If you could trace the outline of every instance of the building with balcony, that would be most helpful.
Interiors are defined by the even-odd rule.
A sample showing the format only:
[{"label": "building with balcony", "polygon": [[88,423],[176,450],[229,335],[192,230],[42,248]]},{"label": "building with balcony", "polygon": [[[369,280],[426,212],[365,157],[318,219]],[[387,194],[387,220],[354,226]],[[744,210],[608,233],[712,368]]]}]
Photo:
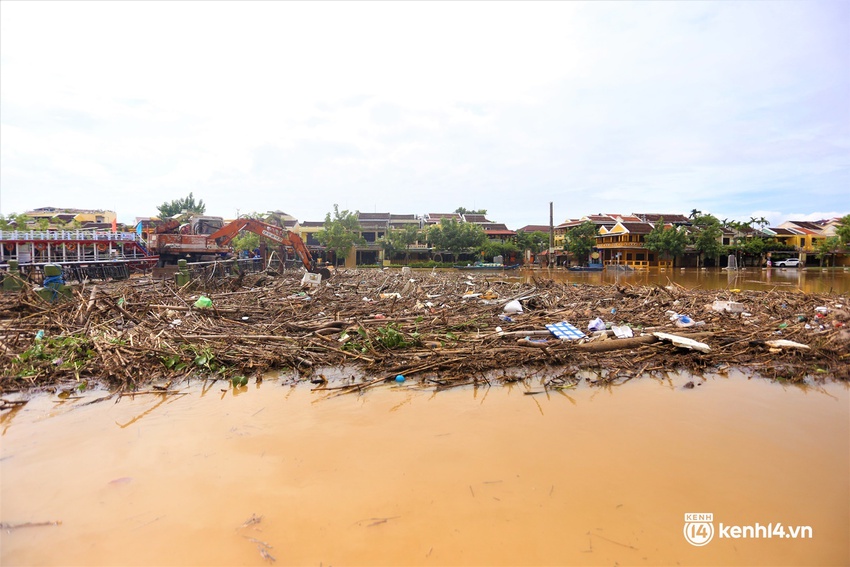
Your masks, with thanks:
[{"label": "building with balcony", "polygon": [[114,211],[106,210],[98,210],[67,208],[46,207],[42,207],[23,213],[27,216],[38,221],[43,219],[47,219],[52,228],[59,227],[71,222],[79,222],[80,228],[99,229],[109,229],[117,220],[117,216]]}]

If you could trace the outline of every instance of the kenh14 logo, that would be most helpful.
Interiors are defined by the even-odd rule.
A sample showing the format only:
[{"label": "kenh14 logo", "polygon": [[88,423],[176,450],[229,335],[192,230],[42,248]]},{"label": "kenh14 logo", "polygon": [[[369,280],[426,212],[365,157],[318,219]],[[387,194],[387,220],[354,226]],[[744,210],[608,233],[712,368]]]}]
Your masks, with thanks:
[{"label": "kenh14 logo", "polygon": [[713,513],[685,513],[684,537],[689,543],[695,546],[703,546],[710,542],[714,536]]},{"label": "kenh14 logo", "polygon": [[[757,522],[750,525],[730,525],[719,522],[718,539],[728,538],[733,539],[769,539],[773,538],[786,539],[811,539],[814,534],[811,526],[796,526],[784,525],[780,522],[762,524]],[[686,540],[692,545],[699,547],[706,545],[713,539],[715,533],[713,513],[686,513],[683,533]]]}]

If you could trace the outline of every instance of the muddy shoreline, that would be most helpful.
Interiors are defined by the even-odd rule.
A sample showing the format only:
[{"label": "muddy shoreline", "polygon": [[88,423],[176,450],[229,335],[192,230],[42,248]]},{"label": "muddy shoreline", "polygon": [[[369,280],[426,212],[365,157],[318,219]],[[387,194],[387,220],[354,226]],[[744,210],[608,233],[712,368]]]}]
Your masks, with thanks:
[{"label": "muddy shoreline", "polygon": [[[122,393],[152,388],[167,390],[188,379],[221,379],[240,385],[279,370],[295,381],[311,381],[316,388],[357,391],[392,380],[414,380],[441,388],[470,384],[496,384],[519,381],[530,375],[545,376],[546,387],[569,387],[582,378],[597,383],[614,383],[649,374],[685,370],[697,375],[738,368],[769,379],[791,381],[850,380],[850,311],[847,294],[812,294],[785,290],[758,291],[687,289],[681,286],[581,285],[534,277],[531,283],[508,282],[501,274],[346,270],[316,287],[302,284],[302,272],[247,274],[225,278],[198,277],[180,289],[170,280],[139,279],[74,286],[71,299],[48,303],[29,288],[0,294],[0,394],[100,384]],[[545,325],[570,323],[566,330],[586,335],[578,340],[560,340]],[[357,368],[356,376],[328,378],[321,368]]]}]

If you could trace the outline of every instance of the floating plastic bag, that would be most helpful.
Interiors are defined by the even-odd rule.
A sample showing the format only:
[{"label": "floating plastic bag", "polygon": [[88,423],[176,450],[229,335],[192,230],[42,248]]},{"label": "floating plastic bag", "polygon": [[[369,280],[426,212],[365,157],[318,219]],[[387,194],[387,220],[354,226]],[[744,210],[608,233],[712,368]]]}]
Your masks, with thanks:
[{"label": "floating plastic bag", "polygon": [[522,313],[522,306],[518,300],[509,301],[504,307],[503,310],[506,313]]},{"label": "floating plastic bag", "polygon": [[194,307],[199,308],[208,308],[212,306],[212,302],[210,298],[202,295],[198,299],[194,304]]}]

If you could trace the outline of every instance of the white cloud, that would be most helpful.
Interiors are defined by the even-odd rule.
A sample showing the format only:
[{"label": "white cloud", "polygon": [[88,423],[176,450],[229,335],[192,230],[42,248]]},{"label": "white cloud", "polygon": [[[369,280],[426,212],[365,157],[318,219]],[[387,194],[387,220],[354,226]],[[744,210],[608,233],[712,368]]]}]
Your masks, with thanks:
[{"label": "white cloud", "polygon": [[[154,213],[158,204],[193,191],[214,214],[233,215],[236,210],[284,209],[302,219],[318,220],[336,203],[355,209],[421,213],[475,206],[493,211],[490,216],[514,226],[547,222],[549,200],[562,218],[597,212],[718,210],[733,218],[748,219],[750,210],[785,208],[801,199],[815,210],[844,209],[850,145],[850,81],[844,49],[850,9],[834,3],[504,3],[267,2],[67,3],[5,3],[0,28],[0,72],[3,142],[0,146],[0,211],[6,214],[44,205],[118,206],[121,220]],[[67,188],[85,189],[68,204]]]}]

